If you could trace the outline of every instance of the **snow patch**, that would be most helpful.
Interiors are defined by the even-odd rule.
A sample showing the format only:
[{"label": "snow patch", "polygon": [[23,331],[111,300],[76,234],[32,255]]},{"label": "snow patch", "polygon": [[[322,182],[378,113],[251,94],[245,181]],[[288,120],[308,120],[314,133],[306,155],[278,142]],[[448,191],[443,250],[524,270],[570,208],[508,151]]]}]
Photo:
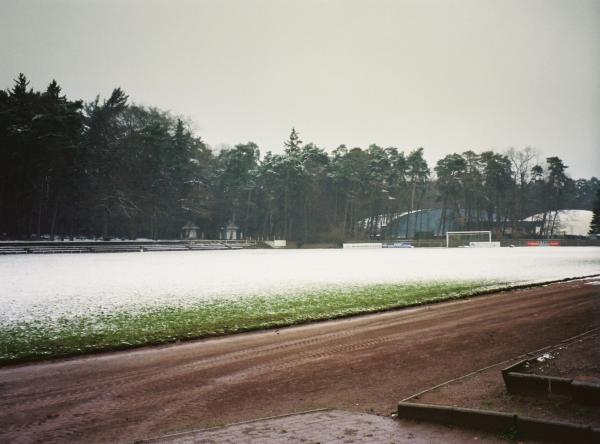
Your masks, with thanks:
[{"label": "snow patch", "polygon": [[536,358],[536,361],[541,363],[547,360],[554,359],[554,356],[549,353],[546,353]]},{"label": "snow patch", "polygon": [[204,301],[239,299],[254,295],[293,295],[301,292],[330,288],[350,288],[379,284],[428,284],[446,282],[505,282],[525,284],[600,273],[600,247],[561,247],[553,249],[503,248],[477,249],[376,249],[192,251],[167,252],[0,256],[0,326],[25,321],[52,323],[64,318],[83,316],[100,316],[123,311],[134,313],[161,307],[183,307],[196,306]]}]

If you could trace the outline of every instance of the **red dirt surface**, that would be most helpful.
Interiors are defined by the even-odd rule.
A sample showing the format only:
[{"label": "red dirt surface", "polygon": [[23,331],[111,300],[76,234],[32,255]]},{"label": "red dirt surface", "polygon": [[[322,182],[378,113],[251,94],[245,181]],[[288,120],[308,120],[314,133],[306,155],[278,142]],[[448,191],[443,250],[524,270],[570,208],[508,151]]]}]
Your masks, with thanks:
[{"label": "red dirt surface", "polygon": [[[546,397],[509,394],[506,389],[501,372],[508,364],[502,364],[452,382],[413,398],[415,402],[428,404],[447,405],[466,408],[504,412],[534,418],[579,424],[586,426],[600,427],[600,407],[574,402],[571,398],[557,395],[551,395]],[[591,363],[586,356],[580,356],[574,364]]]},{"label": "red dirt surface", "polygon": [[583,337],[576,341],[559,347],[549,352],[549,359],[532,360],[526,368],[518,369],[521,372],[547,376],[551,376],[571,378],[589,377],[600,381],[600,332]]},{"label": "red dirt surface", "polygon": [[455,302],[271,331],[251,333],[174,345],[65,360],[0,368],[0,442],[126,442],[182,430],[213,426],[263,417],[326,407],[390,415],[399,400],[421,390],[472,371],[560,341],[600,325],[600,287],[575,281],[524,290],[507,292]]}]

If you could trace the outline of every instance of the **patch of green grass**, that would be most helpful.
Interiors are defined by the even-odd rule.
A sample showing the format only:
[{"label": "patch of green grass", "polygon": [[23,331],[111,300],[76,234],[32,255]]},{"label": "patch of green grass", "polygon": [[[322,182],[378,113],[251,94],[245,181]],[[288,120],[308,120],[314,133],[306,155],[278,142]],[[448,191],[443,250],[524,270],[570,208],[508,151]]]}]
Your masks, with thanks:
[{"label": "patch of green grass", "polygon": [[421,285],[378,285],[344,289],[317,290],[293,295],[250,296],[237,299],[206,300],[189,307],[168,307],[137,313],[121,312],[60,319],[52,321],[40,319],[35,322],[24,322],[0,327],[0,364],[4,364],[38,359],[62,357],[102,351],[122,349],[151,344],[159,344],[259,329],[287,326],[307,322],[337,318],[356,314],[374,312],[463,297],[500,286],[500,283],[478,282],[458,282]]}]

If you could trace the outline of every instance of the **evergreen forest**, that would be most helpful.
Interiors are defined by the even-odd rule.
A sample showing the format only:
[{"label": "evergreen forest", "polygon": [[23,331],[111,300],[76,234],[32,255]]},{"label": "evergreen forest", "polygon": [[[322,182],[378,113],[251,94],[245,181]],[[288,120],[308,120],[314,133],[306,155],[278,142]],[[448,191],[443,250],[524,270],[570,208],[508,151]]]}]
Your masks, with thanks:
[{"label": "evergreen forest", "polygon": [[[300,244],[311,242],[337,242],[353,239],[389,238],[396,216],[421,209],[442,208],[442,225],[453,218],[465,230],[490,229],[498,236],[525,237],[523,219],[534,214],[549,215],[561,209],[592,209],[600,186],[597,177],[572,179],[563,160],[555,156],[540,159],[531,147],[501,151],[483,150],[449,154],[430,166],[425,160],[423,148],[384,147],[373,144],[367,147],[321,147],[302,141],[298,130],[283,136],[278,152],[261,152],[255,143],[249,142],[214,151],[191,130],[189,122],[166,111],[134,104],[119,87],[109,97],[88,102],[68,99],[55,80],[43,91],[34,91],[21,73],[10,88],[0,92],[0,239],[36,239],[54,237],[179,239],[182,226],[191,221],[208,238],[218,238],[221,228],[230,222],[238,226],[245,237],[286,239]],[[540,236],[552,236],[552,226],[544,220]]]}]

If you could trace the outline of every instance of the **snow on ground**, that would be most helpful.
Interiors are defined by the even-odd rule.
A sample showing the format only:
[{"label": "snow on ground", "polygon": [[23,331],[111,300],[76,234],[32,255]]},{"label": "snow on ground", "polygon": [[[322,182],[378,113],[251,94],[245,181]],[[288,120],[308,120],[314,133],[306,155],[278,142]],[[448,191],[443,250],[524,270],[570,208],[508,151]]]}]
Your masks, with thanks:
[{"label": "snow on ground", "polygon": [[399,249],[355,250],[342,249],[320,250],[265,250],[71,254],[0,256],[0,325],[15,322],[113,312],[117,310],[136,311],[151,307],[189,305],[204,299],[239,297],[260,294],[291,294],[307,289],[401,283],[424,283],[458,281],[488,281],[519,283],[539,282],[600,273],[600,247],[539,247],[535,248],[430,249]]}]

